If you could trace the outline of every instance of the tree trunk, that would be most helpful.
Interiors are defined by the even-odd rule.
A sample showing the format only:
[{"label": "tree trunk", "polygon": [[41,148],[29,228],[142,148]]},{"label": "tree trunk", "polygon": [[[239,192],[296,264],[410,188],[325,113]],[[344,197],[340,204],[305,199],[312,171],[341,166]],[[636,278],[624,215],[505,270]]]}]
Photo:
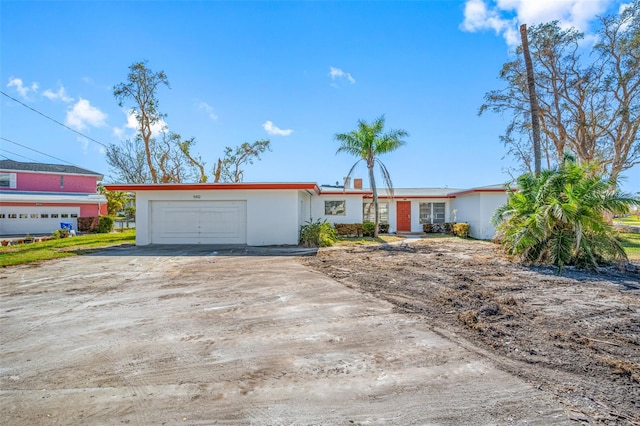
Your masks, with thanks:
[{"label": "tree trunk", "polygon": [[368,161],[369,178],[372,191],[373,195],[374,211],[375,218],[374,233],[373,237],[376,238],[378,237],[379,217],[379,207],[377,190],[375,182],[374,171],[374,164],[372,161],[369,165]]},{"label": "tree trunk", "polygon": [[222,159],[219,158],[217,162],[217,166],[214,169],[214,182],[212,183],[219,183],[221,175],[222,168],[223,164]]},{"label": "tree trunk", "polygon": [[534,169],[536,177],[540,174],[541,164],[541,145],[540,134],[539,107],[535,87],[535,82],[532,62],[528,42],[526,24],[522,24],[520,27],[520,31],[522,43],[522,48],[527,72],[527,76],[531,113],[534,159]]}]

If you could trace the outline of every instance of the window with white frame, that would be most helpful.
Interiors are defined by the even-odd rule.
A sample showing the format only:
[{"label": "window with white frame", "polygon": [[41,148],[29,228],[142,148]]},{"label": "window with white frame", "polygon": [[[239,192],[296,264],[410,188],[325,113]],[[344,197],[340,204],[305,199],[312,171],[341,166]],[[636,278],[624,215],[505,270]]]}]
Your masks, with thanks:
[{"label": "window with white frame", "polygon": [[340,201],[325,201],[325,215],[346,215],[346,203],[345,199]]},{"label": "window with white frame", "polygon": [[419,208],[419,219],[421,224],[426,224],[445,223],[445,203],[432,203],[420,203]]},{"label": "window with white frame", "polygon": [[[363,205],[363,222],[375,222],[375,207],[373,202],[364,202]],[[386,203],[379,203],[379,219],[381,224],[389,224],[389,204],[385,202]]]},{"label": "window with white frame", "polygon": [[0,188],[8,188],[12,189],[16,188],[16,173],[0,173]]}]

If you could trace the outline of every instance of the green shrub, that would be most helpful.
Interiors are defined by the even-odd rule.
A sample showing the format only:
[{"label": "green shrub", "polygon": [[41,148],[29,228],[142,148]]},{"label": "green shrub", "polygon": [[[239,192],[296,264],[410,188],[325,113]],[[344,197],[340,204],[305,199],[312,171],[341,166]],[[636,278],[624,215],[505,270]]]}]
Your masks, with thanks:
[{"label": "green shrub", "polygon": [[596,270],[599,265],[614,262],[623,265],[628,259],[615,230],[605,217],[627,212],[630,206],[638,205],[638,201],[616,189],[616,182],[605,178],[596,163],[578,164],[571,156],[565,156],[564,162],[554,169],[542,171],[539,175],[525,174],[517,178],[518,192],[509,192],[507,203],[495,212],[492,220],[498,231],[497,237],[507,252],[527,264],[547,264],[555,266],[559,272],[567,265]]},{"label": "green shrub", "polygon": [[51,235],[56,239],[66,238],[69,237],[70,233],[69,230],[60,228],[52,233]]},{"label": "green shrub", "polygon": [[100,216],[98,222],[97,233],[108,233],[112,232],[114,223],[114,219],[112,217],[108,216]]},{"label": "green shrub", "polygon": [[375,229],[375,223],[373,222],[365,222],[362,224],[363,228],[363,236],[372,237],[373,237]]},{"label": "green shrub", "polygon": [[337,241],[337,233],[335,228],[325,220],[321,221],[319,218],[316,222],[308,221],[300,227],[300,237],[299,244],[305,247],[326,247],[331,246]]},{"label": "green shrub", "polygon": [[98,223],[98,217],[78,217],[77,222],[78,232],[93,232],[96,230]]},{"label": "green shrub", "polygon": [[444,230],[445,233],[450,234],[454,234],[453,227],[454,227],[454,223],[451,223],[447,222],[443,224]]},{"label": "green shrub", "polygon": [[359,237],[363,236],[363,224],[357,223],[352,224],[334,224],[335,230],[339,236],[350,236]]},{"label": "green shrub", "polygon": [[388,234],[389,230],[389,224],[381,224],[383,223],[379,224],[379,232],[384,234]]},{"label": "green shrub", "polygon": [[470,225],[467,223],[457,223],[453,224],[453,231],[454,235],[455,235],[462,238],[468,238],[469,236]]}]

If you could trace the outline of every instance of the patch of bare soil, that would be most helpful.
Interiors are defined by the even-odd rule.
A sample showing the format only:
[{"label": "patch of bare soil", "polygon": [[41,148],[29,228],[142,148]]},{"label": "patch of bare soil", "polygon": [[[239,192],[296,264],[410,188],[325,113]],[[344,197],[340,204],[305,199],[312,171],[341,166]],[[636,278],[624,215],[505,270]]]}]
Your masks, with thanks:
[{"label": "patch of bare soil", "polygon": [[560,277],[553,269],[525,267],[509,262],[496,244],[456,239],[425,239],[410,244],[321,250],[316,257],[302,259],[305,264],[353,288],[393,303],[398,311],[421,318],[445,336],[468,341],[504,369],[522,377],[539,388],[552,392],[565,407],[573,420],[592,423],[640,425],[640,286],[638,275],[624,274],[612,269],[599,274],[567,270]]}]

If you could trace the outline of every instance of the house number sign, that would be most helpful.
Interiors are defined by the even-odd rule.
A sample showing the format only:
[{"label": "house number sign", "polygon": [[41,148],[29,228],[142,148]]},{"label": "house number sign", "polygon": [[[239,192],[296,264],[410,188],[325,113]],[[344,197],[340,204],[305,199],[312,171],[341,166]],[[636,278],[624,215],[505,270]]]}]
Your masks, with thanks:
[{"label": "house number sign", "polygon": [[194,199],[200,199],[201,197],[201,195],[195,194],[193,196]]}]

